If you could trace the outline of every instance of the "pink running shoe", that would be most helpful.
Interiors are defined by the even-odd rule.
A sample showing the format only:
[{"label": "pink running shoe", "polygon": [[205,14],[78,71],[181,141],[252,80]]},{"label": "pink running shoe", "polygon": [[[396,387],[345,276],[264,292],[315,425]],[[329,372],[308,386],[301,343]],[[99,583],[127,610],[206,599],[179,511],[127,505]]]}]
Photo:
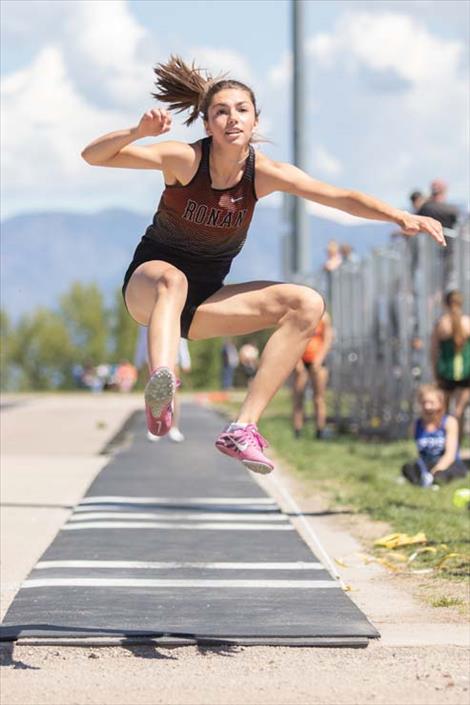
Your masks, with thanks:
[{"label": "pink running shoe", "polygon": [[217,439],[215,444],[217,449],[223,453],[240,461],[253,472],[264,474],[270,473],[274,468],[273,464],[263,453],[263,449],[269,446],[267,442],[261,435],[255,424],[249,424],[243,428],[235,428],[230,431],[230,423],[222,432]]},{"label": "pink running shoe", "polygon": [[163,436],[170,430],[173,416],[173,401],[175,392],[180,383],[168,367],[160,367],[153,371],[144,391],[145,404],[148,430],[155,436]]}]

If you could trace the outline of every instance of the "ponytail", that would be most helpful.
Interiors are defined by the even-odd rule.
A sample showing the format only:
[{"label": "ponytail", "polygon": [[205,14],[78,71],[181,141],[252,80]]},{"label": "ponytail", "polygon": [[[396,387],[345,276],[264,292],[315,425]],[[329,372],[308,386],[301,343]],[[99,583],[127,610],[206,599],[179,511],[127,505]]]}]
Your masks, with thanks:
[{"label": "ponytail", "polygon": [[180,56],[172,55],[166,64],[158,63],[153,70],[156,76],[155,84],[157,91],[151,95],[159,101],[169,104],[169,110],[177,112],[190,111],[189,117],[184,121],[185,125],[189,126],[201,115],[205,121],[208,117],[208,109],[213,95],[221,90],[232,88],[242,89],[248,93],[253,104],[257,118],[259,114],[256,105],[256,101],[253,91],[243,83],[229,79],[225,79],[222,74],[214,78],[207,70],[195,67],[194,62],[189,67]]},{"label": "ponytail", "polygon": [[157,77],[155,83],[157,91],[151,95],[156,99],[169,104],[169,109],[178,112],[191,111],[189,116],[184,122],[188,127],[196,120],[200,113],[200,109],[203,97],[213,79],[208,72],[195,67],[194,61],[190,68],[179,56],[172,55],[166,64],[157,64],[153,71]]},{"label": "ponytail", "polygon": [[462,295],[459,290],[454,290],[447,293],[445,300],[450,312],[452,331],[452,336],[454,343],[455,349],[458,353],[462,350],[465,342],[465,336],[462,324],[462,308],[463,300]]}]

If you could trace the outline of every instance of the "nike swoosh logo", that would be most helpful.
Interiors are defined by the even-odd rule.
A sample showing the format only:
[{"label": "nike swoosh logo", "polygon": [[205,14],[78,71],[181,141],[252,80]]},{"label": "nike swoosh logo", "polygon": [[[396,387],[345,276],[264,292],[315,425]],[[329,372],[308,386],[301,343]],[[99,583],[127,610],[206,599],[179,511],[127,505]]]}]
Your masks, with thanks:
[{"label": "nike swoosh logo", "polygon": [[243,200],[243,197],[240,197],[235,199],[232,197],[231,199],[232,203],[233,203]]},{"label": "nike swoosh logo", "polygon": [[231,438],[232,443],[236,446],[238,450],[243,451],[247,449],[249,445],[249,444],[245,442],[246,443],[237,442],[235,439]]}]

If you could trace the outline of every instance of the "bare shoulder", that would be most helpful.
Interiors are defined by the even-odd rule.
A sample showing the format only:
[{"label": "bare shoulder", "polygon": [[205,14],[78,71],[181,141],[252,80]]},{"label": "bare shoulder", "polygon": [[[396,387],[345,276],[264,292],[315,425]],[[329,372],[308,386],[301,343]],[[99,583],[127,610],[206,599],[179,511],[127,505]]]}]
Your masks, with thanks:
[{"label": "bare shoulder", "polygon": [[201,140],[193,143],[187,143],[174,141],[170,141],[163,143],[159,143],[160,153],[162,156],[164,165],[163,170],[165,179],[165,183],[170,184],[179,183],[183,185],[190,182],[193,177],[198,167],[202,153]]},{"label": "bare shoulder", "polygon": [[168,160],[177,159],[190,161],[195,158],[196,158],[198,150],[200,151],[200,147],[198,142],[191,144],[174,140],[169,140],[167,141],[157,142],[148,146],[149,149],[155,152]]},{"label": "bare shoulder", "polygon": [[256,152],[255,168],[256,192],[259,199],[276,191],[288,191],[293,181],[293,177],[292,170],[297,169],[290,164],[273,160],[261,152]]},{"label": "bare shoulder", "polygon": [[276,161],[261,152],[256,152],[255,171],[257,177],[270,176],[279,177],[292,165],[282,162]]}]

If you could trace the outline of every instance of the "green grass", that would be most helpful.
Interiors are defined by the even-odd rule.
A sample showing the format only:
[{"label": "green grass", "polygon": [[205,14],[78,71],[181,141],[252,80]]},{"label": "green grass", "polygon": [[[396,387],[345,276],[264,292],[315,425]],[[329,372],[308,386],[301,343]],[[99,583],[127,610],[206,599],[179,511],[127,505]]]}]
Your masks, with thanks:
[{"label": "green grass", "polygon": [[[313,439],[313,423],[306,424],[301,439],[293,439],[291,420],[291,399],[288,390],[281,390],[272,401],[259,424],[259,428],[277,454],[289,464],[301,479],[330,499],[332,509],[347,508],[366,514],[373,519],[388,522],[392,531],[414,535],[421,531],[426,534],[428,547],[432,547],[431,551],[421,552],[412,563],[413,569],[433,568],[441,575],[462,579],[469,574],[470,560],[469,511],[454,508],[451,497],[457,488],[468,486],[468,478],[455,481],[435,491],[402,483],[400,469],[403,463],[413,458],[415,454],[414,441],[380,442],[364,442],[352,437],[342,436],[335,439],[321,442]],[[392,556],[389,550],[376,548],[375,555]],[[409,556],[420,546],[398,549]],[[239,404],[227,404],[224,409],[233,414]],[[459,555],[449,557],[450,552]]]},{"label": "green grass", "polygon": [[443,596],[432,600],[431,603],[432,606],[437,608],[440,607],[455,607],[453,606],[461,607],[465,606],[465,602],[462,599]]}]

